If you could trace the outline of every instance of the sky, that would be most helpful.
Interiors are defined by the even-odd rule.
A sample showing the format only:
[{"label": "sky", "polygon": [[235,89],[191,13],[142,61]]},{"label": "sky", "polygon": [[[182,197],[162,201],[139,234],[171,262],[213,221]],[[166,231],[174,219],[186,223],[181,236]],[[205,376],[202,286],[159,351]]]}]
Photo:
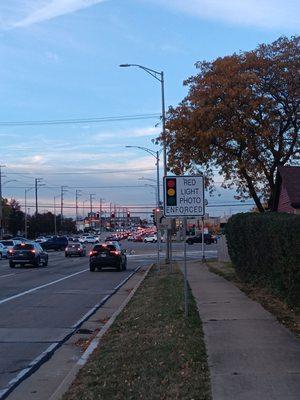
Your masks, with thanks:
[{"label": "sky", "polygon": [[[155,158],[142,150],[125,146],[140,146],[156,151],[160,149],[152,142],[161,132],[160,114],[161,110],[160,83],[139,68],[120,68],[118,64],[127,63],[139,64],[165,73],[166,106],[176,106],[187,93],[182,81],[196,73],[195,62],[202,60],[211,60],[234,52],[253,49],[260,43],[272,42],[282,35],[298,34],[300,7],[297,0],[36,0],[7,0],[0,3],[0,164],[6,166],[3,170],[3,197],[14,197],[24,204],[24,190],[33,186],[34,178],[42,178],[39,193],[40,211],[52,210],[54,196],[59,196],[61,185],[67,186],[64,198],[67,206],[74,207],[75,189],[80,189],[80,204],[87,207],[90,193],[94,194],[94,208],[102,197],[104,205],[111,203],[134,210],[132,206],[153,206],[155,199]],[[216,192],[214,197],[207,197],[209,215],[222,215],[248,209],[248,205],[237,203],[233,198],[234,193],[220,188],[222,176],[216,176]],[[76,119],[82,122],[29,125],[25,121],[54,121]],[[27,195],[29,208],[33,212],[33,189]],[[70,208],[64,211],[70,215],[75,212]],[[104,121],[89,121],[106,117]],[[125,120],[124,115],[133,117]]]}]

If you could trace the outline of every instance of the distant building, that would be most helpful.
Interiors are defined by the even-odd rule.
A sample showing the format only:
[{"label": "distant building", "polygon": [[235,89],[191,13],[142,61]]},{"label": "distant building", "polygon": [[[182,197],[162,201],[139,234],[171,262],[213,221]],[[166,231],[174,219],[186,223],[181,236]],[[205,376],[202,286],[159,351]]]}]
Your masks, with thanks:
[{"label": "distant building", "polygon": [[272,211],[292,213],[296,214],[300,214],[300,166],[280,166],[278,168],[276,177],[274,203],[273,201]]}]

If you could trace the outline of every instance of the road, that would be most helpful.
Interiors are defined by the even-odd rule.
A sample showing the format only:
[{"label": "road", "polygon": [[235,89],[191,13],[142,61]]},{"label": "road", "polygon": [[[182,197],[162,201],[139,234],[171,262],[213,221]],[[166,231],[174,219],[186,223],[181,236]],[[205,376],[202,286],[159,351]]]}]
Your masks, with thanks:
[{"label": "road", "polygon": [[[115,287],[119,284],[140,265],[144,265],[156,260],[156,244],[134,243],[122,242],[122,247],[134,252],[128,259],[127,271],[117,272],[113,270],[107,270],[91,273],[88,266],[88,257],[80,258],[65,258],[62,252],[49,252],[49,267],[41,267],[37,269],[28,267],[10,269],[7,260],[0,260],[0,382],[0,399],[2,391],[35,360],[48,350],[56,346],[68,336],[72,334],[80,321],[106,296],[112,293]],[[188,246],[188,256],[193,259],[201,257],[201,245]],[[182,259],[182,244],[175,243],[174,248],[174,259]],[[206,256],[209,257],[215,255],[215,247],[208,246]],[[165,252],[162,248],[162,259]]]}]

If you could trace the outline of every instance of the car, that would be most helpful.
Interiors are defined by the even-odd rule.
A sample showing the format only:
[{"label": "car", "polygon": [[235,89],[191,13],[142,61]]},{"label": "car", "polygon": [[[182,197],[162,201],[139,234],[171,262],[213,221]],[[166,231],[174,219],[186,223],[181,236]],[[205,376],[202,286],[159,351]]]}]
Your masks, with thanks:
[{"label": "car", "polygon": [[15,268],[16,264],[25,265],[31,265],[35,267],[44,266],[48,266],[48,254],[43,249],[39,243],[32,242],[30,243],[21,243],[14,246],[10,251],[9,264],[10,268]]},{"label": "car", "polygon": [[119,241],[119,236],[117,235],[109,235],[111,236],[107,236],[105,239],[105,242],[115,241]]},{"label": "car", "polygon": [[42,243],[47,241],[47,238],[43,236],[40,236],[36,238],[35,241],[37,243]]},{"label": "car", "polygon": [[133,240],[131,241],[136,242],[143,242],[143,240],[142,236],[134,236]]},{"label": "car", "polygon": [[[186,241],[187,244],[191,245],[195,243],[202,243],[202,234],[187,238]],[[211,244],[215,242],[214,239],[211,234],[204,234],[204,243],[207,244]]]},{"label": "car", "polygon": [[9,257],[9,251],[13,249],[12,248],[16,245],[21,243],[21,241],[19,240],[12,239],[9,239],[5,240],[1,240],[0,243],[4,245],[6,247],[8,254]]},{"label": "car", "polygon": [[84,239],[83,243],[88,243],[92,244],[99,243],[99,241],[97,237],[90,235],[89,236],[85,236]]},{"label": "car", "polygon": [[53,237],[44,242],[43,242],[40,244],[44,250],[53,250],[57,251],[61,250],[65,250],[68,244],[68,241],[66,237],[62,236],[53,236]]},{"label": "car", "polygon": [[0,244],[0,259],[5,258],[7,258],[8,252],[7,248],[1,243]]},{"label": "car", "polygon": [[90,271],[94,272],[96,269],[101,269],[104,267],[116,268],[118,271],[126,270],[127,262],[127,258],[124,250],[123,252],[118,244],[112,244],[104,243],[95,245],[90,253],[89,252],[90,259],[89,261]]},{"label": "car", "polygon": [[144,243],[156,243],[157,241],[157,236],[155,235],[148,235],[150,236],[146,236],[144,239]]},{"label": "car", "polygon": [[84,245],[80,243],[69,243],[67,247],[65,249],[65,257],[77,256],[81,257],[86,256],[86,249]]}]

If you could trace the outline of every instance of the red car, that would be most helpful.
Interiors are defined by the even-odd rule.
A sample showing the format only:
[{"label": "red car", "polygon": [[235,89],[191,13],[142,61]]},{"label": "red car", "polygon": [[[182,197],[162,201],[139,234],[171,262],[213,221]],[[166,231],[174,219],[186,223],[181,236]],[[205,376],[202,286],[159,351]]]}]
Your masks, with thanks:
[{"label": "red car", "polygon": [[142,236],[135,236],[132,241],[135,242],[143,242],[143,240]]}]

